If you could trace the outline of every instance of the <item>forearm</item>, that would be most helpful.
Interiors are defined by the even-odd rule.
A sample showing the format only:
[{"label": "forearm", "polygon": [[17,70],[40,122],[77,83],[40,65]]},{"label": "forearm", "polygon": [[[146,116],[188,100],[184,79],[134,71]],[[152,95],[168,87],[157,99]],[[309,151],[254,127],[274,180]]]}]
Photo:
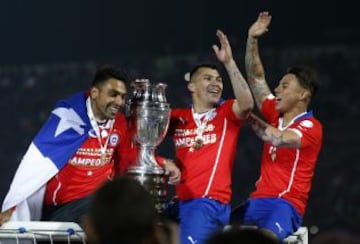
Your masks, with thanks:
[{"label": "forearm", "polygon": [[265,142],[269,143],[274,146],[277,147],[284,146],[285,143],[284,142],[283,133],[275,128],[268,125],[266,126],[257,128],[255,131],[258,136]]},{"label": "forearm", "polygon": [[294,132],[285,130],[286,131],[281,131],[267,123],[258,117],[251,113],[249,119],[249,121],[253,129],[258,136],[265,142],[269,143],[274,146],[277,147],[300,148],[301,144],[301,138],[295,133]]},{"label": "forearm", "polygon": [[253,108],[254,104],[250,89],[244,77],[239,70],[234,60],[231,60],[231,61],[225,64],[224,65],[227,71],[230,78],[233,90],[239,109],[241,113],[245,113],[246,114],[250,112]]},{"label": "forearm", "polygon": [[245,57],[245,65],[247,77],[248,82],[253,94],[257,104],[258,108],[260,108],[263,101],[271,92],[266,82],[265,77],[265,72],[260,58],[258,46],[258,39],[253,37],[249,36],[247,40],[246,52]]}]

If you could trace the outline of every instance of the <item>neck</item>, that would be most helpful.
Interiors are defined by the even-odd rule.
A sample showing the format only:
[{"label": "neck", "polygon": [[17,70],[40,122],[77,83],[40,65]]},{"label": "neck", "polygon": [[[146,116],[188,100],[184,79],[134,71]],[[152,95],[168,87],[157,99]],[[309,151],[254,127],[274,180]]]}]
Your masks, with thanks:
[{"label": "neck", "polygon": [[206,104],[200,104],[193,101],[193,111],[196,113],[204,113],[212,109],[214,106],[209,104],[205,105]]},{"label": "neck", "polygon": [[301,114],[308,111],[307,110],[306,108],[297,108],[299,109],[295,109],[291,111],[283,113],[283,118],[284,126],[285,126],[289,123],[296,117]]},{"label": "neck", "polygon": [[95,120],[99,123],[101,123],[105,122],[107,118],[105,116],[101,116],[97,108],[92,100],[90,98],[90,103],[92,112]]},{"label": "neck", "polygon": [[203,107],[205,108],[199,108],[193,107],[193,111],[196,113],[205,113],[212,109],[212,107],[210,108],[206,107],[208,108]]}]

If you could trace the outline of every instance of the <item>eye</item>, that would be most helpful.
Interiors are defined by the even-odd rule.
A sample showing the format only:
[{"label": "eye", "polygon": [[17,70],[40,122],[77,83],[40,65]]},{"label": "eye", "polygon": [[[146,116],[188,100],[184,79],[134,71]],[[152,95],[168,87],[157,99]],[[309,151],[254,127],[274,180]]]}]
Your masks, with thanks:
[{"label": "eye", "polygon": [[110,91],[109,94],[110,97],[116,97],[117,95],[117,93],[113,91]]}]

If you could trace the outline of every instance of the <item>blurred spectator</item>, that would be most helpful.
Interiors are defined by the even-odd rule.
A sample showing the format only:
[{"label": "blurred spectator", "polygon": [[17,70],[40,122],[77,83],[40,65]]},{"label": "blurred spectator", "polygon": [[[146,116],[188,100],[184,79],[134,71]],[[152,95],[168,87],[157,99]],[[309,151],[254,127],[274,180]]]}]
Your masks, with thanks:
[{"label": "blurred spectator", "polygon": [[89,243],[104,243],[113,244],[117,243],[126,244],[143,244],[147,243],[158,244],[177,244],[177,228],[167,222],[160,222],[157,213],[152,196],[141,185],[138,181],[130,178],[120,178],[120,177],[104,184],[95,194],[90,206],[88,215],[84,219],[84,229]]}]

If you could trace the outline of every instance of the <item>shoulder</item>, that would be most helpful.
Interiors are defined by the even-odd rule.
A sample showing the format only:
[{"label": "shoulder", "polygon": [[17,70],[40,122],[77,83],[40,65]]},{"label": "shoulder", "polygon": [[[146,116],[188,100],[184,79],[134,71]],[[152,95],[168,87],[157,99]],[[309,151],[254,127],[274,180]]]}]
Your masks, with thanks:
[{"label": "shoulder", "polygon": [[126,121],[126,118],[124,114],[120,112],[121,113],[117,113],[115,117],[115,121]]},{"label": "shoulder", "polygon": [[228,109],[232,110],[233,103],[237,101],[234,99],[229,99],[227,100],[222,100],[217,104],[216,109],[216,110],[220,111],[221,110],[230,110]]},{"label": "shoulder", "polygon": [[189,108],[173,108],[175,109],[171,109],[171,117],[173,118],[177,117],[191,114],[191,109]]},{"label": "shoulder", "polygon": [[122,125],[126,126],[127,124],[127,120],[124,114],[122,113],[118,113],[115,118],[115,124],[118,125]]},{"label": "shoulder", "polygon": [[313,117],[307,117],[309,118],[304,118],[300,120],[296,123],[296,126],[307,129],[322,129],[322,125],[320,121]]},{"label": "shoulder", "polygon": [[219,118],[224,117],[228,118],[229,120],[234,122],[235,125],[241,125],[245,120],[245,118],[238,118],[234,111],[233,107],[236,102],[236,100],[234,99],[230,99],[228,100],[223,100],[223,101],[216,109],[217,113],[219,114]]},{"label": "shoulder", "polygon": [[295,130],[301,137],[310,138],[315,142],[316,141],[321,141],[322,139],[322,126],[320,122],[316,119],[314,117],[310,117],[308,118],[304,118],[298,121],[292,126],[292,130]]}]

